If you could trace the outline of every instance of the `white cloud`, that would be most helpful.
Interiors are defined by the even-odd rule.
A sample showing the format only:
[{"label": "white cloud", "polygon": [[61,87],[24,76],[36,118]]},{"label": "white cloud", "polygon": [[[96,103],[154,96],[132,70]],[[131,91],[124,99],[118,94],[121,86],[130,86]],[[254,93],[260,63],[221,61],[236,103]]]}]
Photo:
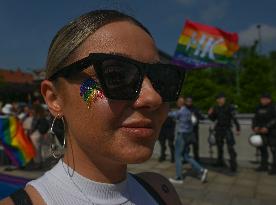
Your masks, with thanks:
[{"label": "white cloud", "polygon": [[211,23],[215,20],[224,18],[226,15],[228,10],[229,2],[225,1],[214,1],[211,3],[207,4],[204,10],[202,10],[201,15],[201,20],[205,23]]},{"label": "white cloud", "polygon": [[[258,31],[256,27],[256,25],[251,25],[246,29],[239,32],[239,41],[241,45],[246,45],[248,46],[253,44],[255,40],[258,40]],[[260,24],[261,26],[261,40],[264,44],[276,42],[276,27],[265,24]]]}]

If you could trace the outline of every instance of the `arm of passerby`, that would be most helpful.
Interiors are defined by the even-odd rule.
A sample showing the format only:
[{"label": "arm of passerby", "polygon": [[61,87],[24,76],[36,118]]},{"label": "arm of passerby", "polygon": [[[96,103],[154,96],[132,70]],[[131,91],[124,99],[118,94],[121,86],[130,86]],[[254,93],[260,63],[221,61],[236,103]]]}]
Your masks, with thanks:
[{"label": "arm of passerby", "polygon": [[231,113],[232,119],[235,125],[237,134],[238,136],[240,132],[240,125],[237,119],[235,112],[235,110],[232,110]]},{"label": "arm of passerby", "polygon": [[259,128],[259,133],[263,134],[267,134],[268,132],[268,128],[266,127],[263,127]]},{"label": "arm of passerby", "polygon": [[252,129],[256,134],[258,132],[259,128],[256,124],[256,120],[255,115],[252,120]]},{"label": "arm of passerby", "polygon": [[196,108],[195,112],[194,112],[198,120],[204,120],[205,118],[203,114],[197,109]]},{"label": "arm of passerby", "polygon": [[269,129],[267,131],[272,128],[275,128],[276,126],[276,106],[274,106],[273,113],[271,113],[272,115],[272,119],[268,122],[264,128],[265,128]]},{"label": "arm of passerby", "polygon": [[254,127],[252,127],[253,132],[258,133],[260,132],[260,128],[256,126]]},{"label": "arm of passerby", "polygon": [[179,111],[172,111],[168,113],[168,116],[175,119],[178,117],[179,113]]},{"label": "arm of passerby", "polygon": [[215,121],[217,117],[216,115],[216,111],[215,108],[211,107],[208,111],[208,117],[210,120]]},{"label": "arm of passerby", "polygon": [[236,127],[236,130],[238,134],[240,131],[240,125],[236,117],[233,119],[233,120]]},{"label": "arm of passerby", "polygon": [[37,129],[38,125],[38,120],[35,116],[32,120],[31,127],[31,132],[33,132]]},{"label": "arm of passerby", "polygon": [[254,115],[252,119],[252,130],[256,133],[260,132],[259,131],[258,120],[258,113],[259,107],[260,106],[256,107]]}]

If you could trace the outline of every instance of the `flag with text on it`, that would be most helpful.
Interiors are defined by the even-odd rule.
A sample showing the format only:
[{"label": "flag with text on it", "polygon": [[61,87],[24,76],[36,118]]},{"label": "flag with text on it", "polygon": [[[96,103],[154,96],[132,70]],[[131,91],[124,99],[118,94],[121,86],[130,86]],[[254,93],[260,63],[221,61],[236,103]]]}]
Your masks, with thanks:
[{"label": "flag with text on it", "polygon": [[177,46],[172,62],[188,69],[202,68],[211,67],[216,67],[224,65],[228,65],[233,64],[233,60],[234,54],[238,51],[239,47],[238,42],[238,37],[237,33],[226,32],[218,28],[210,26],[197,23],[187,20],[178,42]]}]

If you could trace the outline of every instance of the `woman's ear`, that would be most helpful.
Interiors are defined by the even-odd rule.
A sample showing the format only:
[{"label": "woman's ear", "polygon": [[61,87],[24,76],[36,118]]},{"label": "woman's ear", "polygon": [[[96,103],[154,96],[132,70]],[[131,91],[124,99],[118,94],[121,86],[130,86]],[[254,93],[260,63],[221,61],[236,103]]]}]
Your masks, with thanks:
[{"label": "woman's ear", "polygon": [[62,114],[61,111],[62,106],[61,105],[61,97],[58,95],[57,90],[53,83],[54,82],[52,82],[48,80],[45,80],[41,82],[41,93],[45,101],[48,106],[49,110],[53,116],[56,116],[58,114]]}]

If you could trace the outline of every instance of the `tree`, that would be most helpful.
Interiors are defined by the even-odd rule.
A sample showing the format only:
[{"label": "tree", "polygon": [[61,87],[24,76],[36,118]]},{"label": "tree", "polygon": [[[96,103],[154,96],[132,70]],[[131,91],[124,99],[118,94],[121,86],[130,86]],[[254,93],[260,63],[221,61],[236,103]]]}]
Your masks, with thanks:
[{"label": "tree", "polygon": [[240,80],[240,95],[238,95],[236,85],[237,85],[236,70],[232,68],[212,68],[201,70],[188,71],[186,77],[181,94],[185,96],[189,95],[193,96],[196,107],[197,106],[201,109],[207,111],[208,108],[214,104],[215,96],[220,92],[224,92],[231,104],[236,104],[239,108],[239,112],[253,112],[259,101],[259,96],[264,92],[270,92],[275,100],[276,98],[276,51],[271,52],[269,56],[259,56],[256,52],[257,41],[256,45],[248,48],[242,47],[239,53],[240,68],[239,66]]}]

